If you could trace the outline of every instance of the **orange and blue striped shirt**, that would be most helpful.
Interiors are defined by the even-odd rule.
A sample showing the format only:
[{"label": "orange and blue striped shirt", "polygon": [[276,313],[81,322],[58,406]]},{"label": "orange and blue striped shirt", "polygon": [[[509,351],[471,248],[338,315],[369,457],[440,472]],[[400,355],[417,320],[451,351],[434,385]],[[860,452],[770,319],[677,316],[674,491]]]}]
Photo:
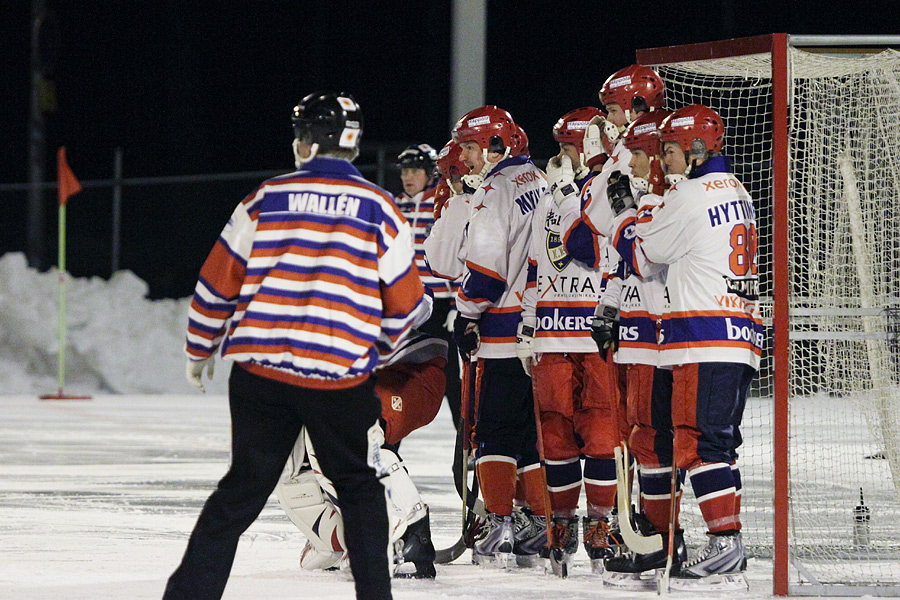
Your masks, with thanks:
[{"label": "orange and blue striped shirt", "polygon": [[430,308],[416,268],[411,229],[388,193],[365,180],[348,161],[315,157],[295,172],[267,180],[237,206],[202,268],[189,312],[186,352],[190,358],[201,359],[211,356],[221,343],[223,356],[260,375],[307,388],[342,388],[354,386],[365,380],[378,362],[401,342],[413,326],[427,319]]}]

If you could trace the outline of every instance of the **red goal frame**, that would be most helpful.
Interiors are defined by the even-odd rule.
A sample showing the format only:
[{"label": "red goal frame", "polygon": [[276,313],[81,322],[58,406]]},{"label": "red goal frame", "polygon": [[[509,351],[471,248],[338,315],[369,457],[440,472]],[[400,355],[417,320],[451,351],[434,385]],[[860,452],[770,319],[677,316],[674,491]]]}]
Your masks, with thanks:
[{"label": "red goal frame", "polygon": [[790,47],[833,47],[869,49],[900,46],[900,36],[799,36],[782,33],[692,44],[636,50],[636,62],[646,66],[769,53],[771,58],[772,107],[772,180],[773,288],[772,292],[773,310],[772,332],[773,392],[774,399],[773,448],[774,485],[773,594],[780,596],[790,595],[789,574],[790,555],[789,542],[789,402],[790,350],[789,297],[790,293],[788,207],[789,179],[789,112],[790,74],[789,51]]}]

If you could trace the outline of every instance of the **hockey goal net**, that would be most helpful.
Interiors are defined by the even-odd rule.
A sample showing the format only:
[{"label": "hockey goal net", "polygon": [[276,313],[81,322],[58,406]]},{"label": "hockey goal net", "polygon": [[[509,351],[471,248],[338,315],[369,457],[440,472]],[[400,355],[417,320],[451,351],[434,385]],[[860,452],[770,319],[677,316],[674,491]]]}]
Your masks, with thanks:
[{"label": "hockey goal net", "polygon": [[[743,479],[742,520],[749,555],[774,560],[774,592],[780,595],[900,595],[900,194],[900,54],[886,47],[897,39],[813,38],[779,34],[712,43],[641,50],[637,62],[654,67],[666,82],[666,109],[699,102],[719,111],[726,125],[725,152],[733,159],[735,172],[757,203],[760,291],[768,338],[762,367],[745,411],[740,465]],[[687,495],[682,508],[690,547],[702,544],[703,520]],[[881,49],[853,47],[862,40]]]}]

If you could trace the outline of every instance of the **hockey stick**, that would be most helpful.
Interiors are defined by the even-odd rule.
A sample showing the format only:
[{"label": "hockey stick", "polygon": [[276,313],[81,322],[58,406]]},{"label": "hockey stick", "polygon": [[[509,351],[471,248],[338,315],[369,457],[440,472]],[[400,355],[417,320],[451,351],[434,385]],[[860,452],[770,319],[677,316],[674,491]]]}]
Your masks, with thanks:
[{"label": "hockey stick", "polygon": [[631,487],[629,475],[627,447],[623,444],[614,448],[614,456],[616,464],[617,480],[617,499],[620,533],[626,546],[632,551],[638,554],[647,554],[663,550],[663,543],[661,534],[656,534],[649,536],[642,535],[635,531],[632,520],[631,503],[629,499]]},{"label": "hockey stick", "polygon": [[459,489],[463,504],[462,509],[462,535],[465,539],[469,508],[468,499],[468,461],[470,450],[469,414],[471,399],[471,360],[464,358],[462,368],[461,409],[461,421],[457,436],[461,436],[461,445],[459,455],[461,462],[461,479]]},{"label": "hockey stick", "polygon": [[447,564],[452,562],[461,556],[465,552],[466,548],[465,536],[463,533],[453,545],[445,549],[439,549],[435,551],[435,558],[433,562],[439,564]]},{"label": "hockey stick", "polygon": [[666,565],[664,571],[663,576],[658,586],[657,591],[659,595],[666,595],[669,591],[669,580],[672,567],[674,551],[674,538],[677,502],[677,493],[678,469],[673,457],[673,464],[671,469],[670,498],[670,506],[668,540]]},{"label": "hockey stick", "polygon": [[545,456],[540,415],[540,409],[537,401],[533,396],[533,406],[537,438],[536,443],[540,463],[540,469],[544,482],[542,493],[545,514],[546,518],[547,540],[547,546],[550,550],[551,558],[551,564],[553,572],[563,578],[567,578],[567,566],[564,562],[556,561],[554,564],[553,546],[552,508],[547,484],[545,462]]}]

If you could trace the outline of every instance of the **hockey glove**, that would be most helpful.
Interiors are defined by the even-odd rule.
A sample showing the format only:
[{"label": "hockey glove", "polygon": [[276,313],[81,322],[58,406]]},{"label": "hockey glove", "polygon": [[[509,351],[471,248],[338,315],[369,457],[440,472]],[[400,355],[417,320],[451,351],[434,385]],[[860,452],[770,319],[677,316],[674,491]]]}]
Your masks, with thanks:
[{"label": "hockey glove", "polygon": [[593,316],[591,323],[591,336],[597,345],[600,356],[605,362],[607,359],[607,354],[611,347],[614,352],[618,346],[618,333],[619,329],[618,314],[618,310],[609,306],[602,306],[600,313]]},{"label": "hockey glove", "polygon": [[594,117],[588,122],[583,139],[584,159],[586,166],[593,168],[605,158],[606,154],[606,149],[604,145],[605,130],[606,120],[600,115]]},{"label": "hockey glove", "polygon": [[635,201],[632,194],[629,176],[621,174],[619,171],[613,171],[609,176],[607,188],[607,195],[610,206],[616,216],[618,216],[626,210],[635,206]]},{"label": "hockey glove", "polygon": [[572,166],[571,159],[567,156],[555,156],[548,161],[547,172],[547,176],[549,187],[557,206],[561,205],[565,198],[577,193],[579,188],[575,185],[575,174]]},{"label": "hockey glove", "polygon": [[454,322],[453,338],[457,345],[458,350],[461,357],[464,361],[468,361],[478,350],[480,343],[480,336],[479,332],[478,321],[466,318],[458,314]]},{"label": "hockey glove", "polygon": [[533,324],[527,324],[527,321],[535,321],[533,316],[520,322],[518,326],[516,340],[516,355],[520,360],[527,375],[531,378],[534,362],[535,364],[534,351],[534,337],[535,329]]},{"label": "hockey glove", "polygon": [[214,357],[210,356],[209,358],[197,360],[188,358],[186,365],[186,377],[190,384],[205,393],[205,390],[202,381],[202,376],[204,368],[206,368],[208,380],[212,380],[214,372]]}]

